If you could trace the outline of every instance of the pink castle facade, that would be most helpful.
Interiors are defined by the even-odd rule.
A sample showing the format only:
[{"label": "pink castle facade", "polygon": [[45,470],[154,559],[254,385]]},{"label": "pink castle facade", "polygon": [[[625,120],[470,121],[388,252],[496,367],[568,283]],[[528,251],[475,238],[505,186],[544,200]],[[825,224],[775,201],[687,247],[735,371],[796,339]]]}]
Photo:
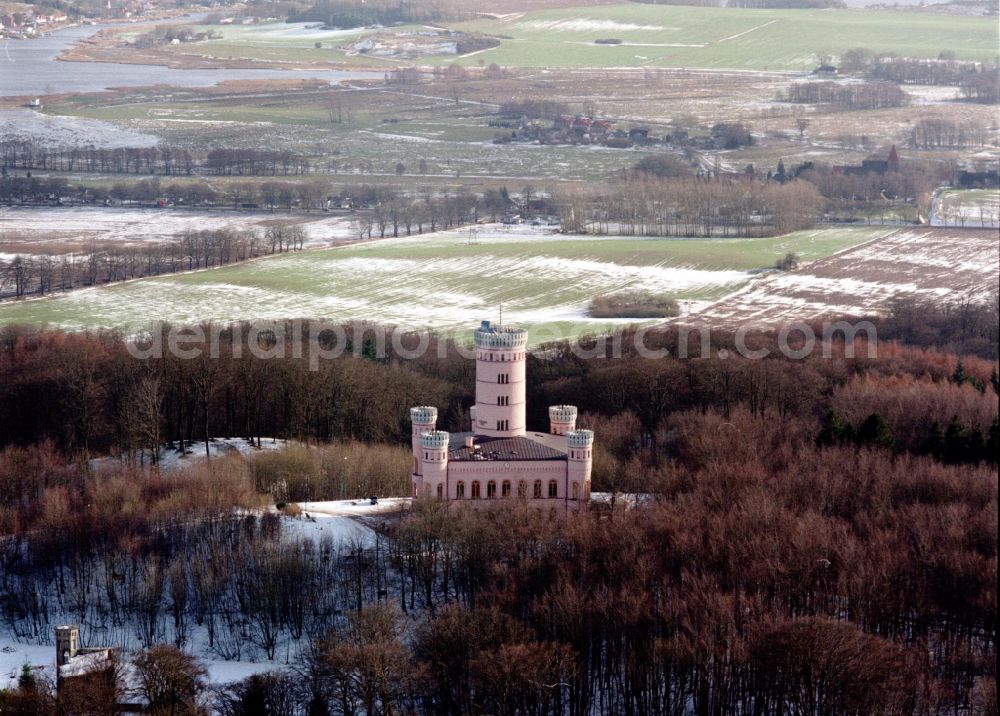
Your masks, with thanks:
[{"label": "pink castle facade", "polygon": [[592,430],[576,430],[576,406],[558,405],[549,407],[549,432],[528,432],[526,424],[526,385],[525,378],[527,331],[518,327],[491,324],[485,320],[475,332],[476,364],[476,402],[471,411],[472,431],[454,434],[436,429],[437,409],[432,406],[411,407],[413,467],[411,478],[413,496],[460,502],[483,500],[520,500],[541,506],[577,509],[590,501],[593,436]]}]

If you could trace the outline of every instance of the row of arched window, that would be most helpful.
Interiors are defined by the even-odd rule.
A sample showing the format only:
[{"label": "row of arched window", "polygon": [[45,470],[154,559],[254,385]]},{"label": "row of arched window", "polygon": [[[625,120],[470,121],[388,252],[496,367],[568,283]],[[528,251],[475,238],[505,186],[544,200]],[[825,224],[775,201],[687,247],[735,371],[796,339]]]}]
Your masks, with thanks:
[{"label": "row of arched window", "polygon": [[[481,482],[475,479],[470,485],[470,494],[467,498],[475,500],[482,499]],[[505,480],[500,483],[500,498],[508,498],[512,496],[512,484],[510,480]],[[486,484],[486,499],[497,499],[497,481],[490,480]],[[532,494],[533,498],[543,498],[543,480],[534,480]],[[558,498],[558,480],[550,480],[547,487],[548,498]],[[466,499],[466,482],[461,480],[456,482],[456,499]],[[522,479],[517,485],[517,497],[526,498],[528,494],[528,483]],[[579,483],[574,481],[571,485],[571,500],[580,500],[580,488]],[[444,483],[438,483],[436,490],[436,496],[440,499],[444,498]],[[429,496],[429,485],[425,485],[424,493]],[[414,483],[414,494],[416,497],[416,487]]]},{"label": "row of arched window", "polygon": [[[456,499],[482,499],[481,481],[475,480],[470,482],[470,494],[466,494],[466,482],[459,479],[456,483]],[[512,481],[504,480],[499,485],[501,498],[508,498],[512,496]],[[491,480],[486,483],[486,499],[493,499],[497,497],[497,481]],[[558,480],[549,480],[547,487],[547,497],[552,498],[558,498]],[[532,487],[532,498],[543,498],[543,480],[535,480]],[[528,481],[522,480],[517,483],[517,496],[523,498],[528,497]],[[580,488],[579,483],[574,481],[571,485],[571,499],[580,499]],[[437,497],[443,497],[443,485],[438,484]]]}]

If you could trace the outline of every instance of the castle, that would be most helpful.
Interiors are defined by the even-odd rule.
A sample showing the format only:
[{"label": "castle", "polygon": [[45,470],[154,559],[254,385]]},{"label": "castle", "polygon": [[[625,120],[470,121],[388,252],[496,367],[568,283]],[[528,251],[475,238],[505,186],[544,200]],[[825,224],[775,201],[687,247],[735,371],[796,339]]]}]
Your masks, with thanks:
[{"label": "castle", "polygon": [[593,439],[593,431],[576,429],[576,406],[558,405],[549,407],[549,433],[529,432],[526,425],[526,355],[527,331],[520,327],[483,323],[474,333],[476,358],[476,403],[470,410],[472,431],[454,434],[436,429],[438,410],[432,406],[411,407],[413,466],[411,478],[413,496],[455,501],[518,499],[536,505],[577,509],[590,500]]}]

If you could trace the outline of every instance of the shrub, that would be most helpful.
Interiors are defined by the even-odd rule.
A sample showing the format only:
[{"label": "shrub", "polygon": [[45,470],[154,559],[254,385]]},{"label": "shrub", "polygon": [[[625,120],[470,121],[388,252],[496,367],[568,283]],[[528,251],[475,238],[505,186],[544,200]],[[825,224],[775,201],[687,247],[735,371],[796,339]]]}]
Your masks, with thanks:
[{"label": "shrub", "polygon": [[797,254],[793,253],[787,253],[783,258],[779,259],[775,262],[775,269],[782,271],[791,271],[797,269],[800,263],[800,260]]},{"label": "shrub", "polygon": [[274,500],[289,509],[288,503],[302,501],[356,499],[377,495],[397,495],[408,494],[405,476],[409,474],[410,452],[404,448],[381,444],[371,445],[353,441],[346,441],[320,447],[309,447],[302,445],[291,445],[280,451],[258,455],[252,465],[255,486],[260,491],[271,495]]},{"label": "shrub", "polygon": [[669,155],[656,155],[654,156],[648,156],[639,161],[634,167],[634,171],[661,178],[676,177],[683,177],[691,174],[691,169],[684,161],[677,157]]},{"label": "shrub", "polygon": [[641,291],[628,291],[615,294],[598,295],[591,300],[587,314],[596,318],[661,318],[677,316],[679,312],[677,301],[664,295]]}]

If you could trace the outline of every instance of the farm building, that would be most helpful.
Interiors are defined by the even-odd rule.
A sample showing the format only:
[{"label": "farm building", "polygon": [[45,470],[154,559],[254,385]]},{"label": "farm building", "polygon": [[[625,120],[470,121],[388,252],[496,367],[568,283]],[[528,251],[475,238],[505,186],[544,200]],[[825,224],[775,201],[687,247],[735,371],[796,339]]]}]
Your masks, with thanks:
[{"label": "farm building", "polygon": [[146,710],[143,704],[136,700],[125,697],[125,693],[132,690],[128,688],[135,679],[131,665],[122,659],[118,649],[105,647],[81,647],[79,625],[58,625],[55,630],[56,642],[56,679],[57,689],[61,691],[74,688],[78,682],[83,682],[85,690],[87,682],[104,681],[109,690],[114,691],[114,683],[121,678],[125,681],[115,708],[116,713],[141,713]]},{"label": "farm building", "polygon": [[549,429],[547,433],[528,431],[526,425],[526,355],[527,331],[522,328],[485,322],[474,333],[476,356],[476,402],[471,411],[471,431],[454,434],[436,429],[437,409],[432,406],[411,407],[413,463],[412,496],[457,501],[517,499],[534,505],[576,510],[590,500],[593,439],[593,431],[576,429],[576,406],[558,405],[549,407]]},{"label": "farm building", "polygon": [[958,172],[953,180],[953,186],[965,189],[986,188],[996,188],[1000,187],[1000,172],[996,168],[983,171],[962,170]]},{"label": "farm building", "polygon": [[860,166],[856,165],[835,165],[833,168],[833,174],[856,175],[879,174],[894,173],[899,171],[899,156],[895,145],[892,146],[886,159],[882,160],[878,159],[869,159],[863,160]]}]

